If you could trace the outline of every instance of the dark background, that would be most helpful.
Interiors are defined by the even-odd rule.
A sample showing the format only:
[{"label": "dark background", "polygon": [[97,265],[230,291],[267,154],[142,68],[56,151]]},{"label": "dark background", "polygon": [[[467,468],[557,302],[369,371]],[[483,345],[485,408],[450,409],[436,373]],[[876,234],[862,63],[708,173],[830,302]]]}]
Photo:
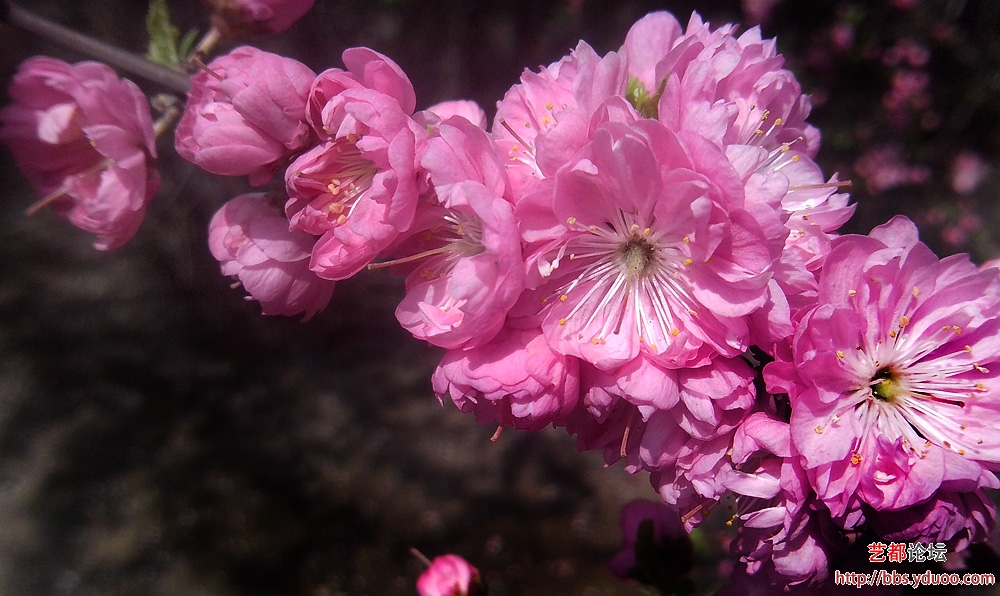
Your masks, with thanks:
[{"label": "dark background", "polygon": [[[408,551],[413,546],[430,556],[456,551],[484,570],[494,596],[640,593],[636,585],[616,581],[605,569],[618,544],[618,508],[633,497],[656,499],[644,477],[630,477],[617,466],[604,470],[598,453],[577,454],[572,439],[554,430],[532,435],[508,431],[491,444],[492,432],[434,398],[428,381],[439,354],[402,332],[392,315],[402,282],[381,271],[340,283],[329,308],[309,322],[260,317],[258,307],[231,289],[206,249],[206,221],[221,203],[246,189],[242,182],[205,176],[173,155],[169,139],[159,145],[164,183],[137,238],[110,255],[92,250],[90,238],[45,212],[29,219],[22,213],[36,199],[12,165],[9,153],[0,150],[0,553],[0,595],[93,595],[410,594],[422,566]],[[863,233],[899,212],[919,222],[924,240],[942,255],[965,250],[981,261],[996,256],[1000,173],[1000,3],[993,1],[784,1],[778,2],[763,23],[816,103],[811,120],[825,135],[819,161],[825,172],[851,179],[859,213],[844,231]],[[489,112],[523,70],[556,61],[583,37],[601,53],[618,49],[630,24],[650,10],[668,8],[684,23],[694,8],[714,24],[752,19],[752,7],[733,2],[384,0],[380,2],[318,0],[316,8],[287,33],[253,43],[303,61],[317,71],[338,65],[345,47],[365,44],[394,58],[412,78],[421,108],[445,99],[474,98]],[[144,2],[47,0],[21,4],[69,26],[140,53],[144,49]],[[708,592],[728,576],[728,529],[716,518],[696,535],[699,592]],[[0,24],[0,79],[7,81],[20,61],[40,52],[74,62],[82,57]],[[208,18],[195,0],[173,0],[170,7],[180,29],[205,28]],[[959,155],[981,164],[983,175],[971,189],[952,180]],[[902,98],[894,86],[901,76],[924,77],[926,84]],[[900,39],[926,49],[926,60],[897,58]]]}]

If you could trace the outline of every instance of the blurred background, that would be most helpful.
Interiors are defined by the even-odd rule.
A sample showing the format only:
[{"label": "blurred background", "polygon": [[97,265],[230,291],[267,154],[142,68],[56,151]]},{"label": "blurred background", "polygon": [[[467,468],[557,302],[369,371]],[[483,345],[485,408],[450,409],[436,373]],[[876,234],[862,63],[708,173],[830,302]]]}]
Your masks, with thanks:
[{"label": "blurred background", "polygon": [[[0,536],[0,595],[400,595],[411,594],[422,565],[408,551],[413,546],[430,557],[456,551],[484,571],[494,596],[640,594],[639,586],[612,579],[606,565],[620,543],[617,511],[631,498],[656,498],[645,477],[629,477],[618,465],[606,470],[598,453],[579,454],[562,430],[530,434],[508,431],[491,444],[492,431],[434,398],[428,380],[440,353],[414,340],[394,322],[393,311],[402,293],[401,280],[379,271],[340,283],[328,309],[308,322],[265,317],[221,276],[205,245],[208,218],[223,202],[247,189],[243,182],[204,175],[175,156],[169,139],[161,139],[159,150],[164,183],[137,238],[114,254],[96,253],[88,236],[45,212],[28,219],[23,211],[37,199],[0,148]],[[583,38],[601,54],[619,47],[629,26],[648,11],[668,8],[684,24],[693,9],[715,25],[738,21],[774,38],[815,105],[811,119],[825,139],[818,160],[826,173],[852,180],[857,213],[844,231],[864,233],[899,212],[910,216],[939,255],[968,251],[979,262],[1000,253],[1000,4],[994,0],[714,0],[673,2],[574,0],[318,0],[312,12],[286,33],[253,44],[300,60],[317,71],[339,64],[343,48],[365,44],[395,59],[413,80],[420,108],[447,99],[474,98],[489,112],[524,70],[556,61]],[[32,0],[21,5],[66,25],[139,53],[145,50],[144,0]],[[709,593],[726,580],[730,531],[716,518],[695,536],[699,593]],[[0,80],[7,81],[21,61],[37,53],[74,62],[86,58],[0,24]],[[169,0],[178,28],[207,30],[207,13],[197,0]]]}]

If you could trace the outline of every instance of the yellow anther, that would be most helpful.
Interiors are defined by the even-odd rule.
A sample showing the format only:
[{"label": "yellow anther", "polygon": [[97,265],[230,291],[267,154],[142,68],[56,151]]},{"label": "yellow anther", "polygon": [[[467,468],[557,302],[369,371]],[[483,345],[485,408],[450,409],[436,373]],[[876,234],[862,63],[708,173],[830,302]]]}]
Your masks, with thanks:
[{"label": "yellow anther", "polygon": [[693,262],[693,260],[689,258],[686,258],[684,261],[684,265],[690,266]]},{"label": "yellow anther", "polygon": [[569,297],[565,294],[561,294],[559,299],[561,300],[559,301],[565,302],[568,298]]},{"label": "yellow anther", "polygon": [[843,359],[845,357],[845,353],[841,350],[837,350],[836,354],[839,359]]},{"label": "yellow anther", "polygon": [[820,426],[818,426],[814,429],[817,434],[823,434],[823,428]]},{"label": "yellow anther", "polygon": [[689,244],[691,241],[689,237],[687,236],[686,235],[683,239],[683,241],[685,244]]},{"label": "yellow anther", "polygon": [[572,216],[567,219],[567,224],[571,226],[576,224],[577,220],[578,219]]},{"label": "yellow anther", "polygon": [[559,325],[563,326],[566,325],[566,320],[565,318],[561,318],[560,320],[559,318]]},{"label": "yellow anther", "polygon": [[680,330],[676,328],[672,328],[670,332],[672,336],[676,337],[677,336],[680,334]]},{"label": "yellow anther", "polygon": [[904,315],[900,317],[899,322],[901,328],[904,327],[909,324],[910,320],[911,319],[907,316]]}]

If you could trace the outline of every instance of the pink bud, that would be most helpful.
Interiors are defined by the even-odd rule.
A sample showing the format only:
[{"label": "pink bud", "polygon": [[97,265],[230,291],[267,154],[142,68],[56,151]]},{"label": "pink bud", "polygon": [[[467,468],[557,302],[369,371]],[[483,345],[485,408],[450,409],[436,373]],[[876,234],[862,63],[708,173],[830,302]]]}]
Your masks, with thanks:
[{"label": "pink bud", "polygon": [[485,584],[478,570],[462,558],[452,554],[447,554],[434,559],[428,569],[418,578],[416,586],[419,596],[481,596],[486,594]]}]

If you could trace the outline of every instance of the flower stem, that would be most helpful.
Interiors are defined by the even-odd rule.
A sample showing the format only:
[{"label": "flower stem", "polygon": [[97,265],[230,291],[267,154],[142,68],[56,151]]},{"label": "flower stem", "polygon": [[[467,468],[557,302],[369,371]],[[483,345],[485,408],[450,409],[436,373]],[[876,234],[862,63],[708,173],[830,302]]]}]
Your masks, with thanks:
[{"label": "flower stem", "polygon": [[90,37],[34,14],[17,5],[4,0],[0,6],[0,17],[10,24],[76,51],[80,52],[123,71],[142,77],[154,83],[178,93],[186,94],[190,88],[190,81],[188,75],[151,62],[142,57]]}]

